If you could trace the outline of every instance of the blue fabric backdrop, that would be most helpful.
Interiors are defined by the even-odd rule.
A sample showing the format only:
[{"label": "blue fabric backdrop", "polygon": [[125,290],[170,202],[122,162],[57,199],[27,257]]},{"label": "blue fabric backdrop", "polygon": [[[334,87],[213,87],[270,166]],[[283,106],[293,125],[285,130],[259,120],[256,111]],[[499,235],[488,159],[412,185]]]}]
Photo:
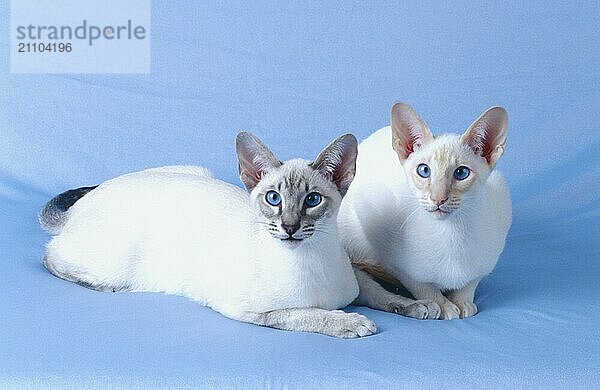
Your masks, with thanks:
[{"label": "blue fabric backdrop", "polygon": [[[599,2],[464,2],[416,4],[412,2],[154,2],[152,12],[152,72],[146,75],[9,75],[9,3],[0,3],[0,49],[0,208],[0,386],[47,387],[166,387],[170,386],[303,387],[478,387],[600,388],[600,288],[600,155],[600,53]],[[399,99],[410,103],[422,114],[434,132],[462,132],[487,106],[504,105],[510,113],[508,148],[499,165],[511,187],[514,204],[514,224],[496,271],[482,282],[475,298],[481,313],[463,321],[417,321],[364,308],[348,308],[368,315],[381,328],[379,334],[360,340],[340,340],[318,335],[279,331],[232,321],[183,298],[156,294],[108,294],[88,290],[52,277],[40,264],[47,235],[37,226],[36,213],[46,200],[65,189],[97,183],[126,172],[153,166],[184,163],[206,166],[226,181],[237,183],[234,141],[236,132],[247,129],[265,140],[280,158],[312,157],[336,135],[350,131],[362,139],[389,122],[390,103]]]}]

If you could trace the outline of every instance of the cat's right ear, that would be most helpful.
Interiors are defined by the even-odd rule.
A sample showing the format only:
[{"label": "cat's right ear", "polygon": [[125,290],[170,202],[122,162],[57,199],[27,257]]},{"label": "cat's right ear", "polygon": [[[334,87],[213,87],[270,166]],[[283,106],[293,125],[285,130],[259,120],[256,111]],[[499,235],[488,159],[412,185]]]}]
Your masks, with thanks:
[{"label": "cat's right ear", "polygon": [[238,156],[239,166],[238,164],[240,178],[249,192],[252,190],[269,170],[282,166],[282,162],[277,159],[267,146],[262,143],[259,139],[250,133],[246,132],[240,132],[236,138],[236,151]]},{"label": "cat's right ear", "polygon": [[397,102],[392,106],[391,115],[392,141],[392,146],[401,161],[405,160],[414,152],[433,140],[433,136],[426,124],[413,108],[409,105],[401,102]]}]

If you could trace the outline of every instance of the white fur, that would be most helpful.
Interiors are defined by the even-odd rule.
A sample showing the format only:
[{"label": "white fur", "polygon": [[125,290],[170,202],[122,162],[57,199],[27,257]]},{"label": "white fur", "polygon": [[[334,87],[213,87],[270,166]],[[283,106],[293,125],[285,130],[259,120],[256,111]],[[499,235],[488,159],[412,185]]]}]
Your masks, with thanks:
[{"label": "white fur", "polygon": [[[430,144],[421,146],[402,163],[392,147],[392,128],[386,127],[374,133],[360,144],[355,179],[342,203],[338,219],[343,241],[351,260],[373,259],[402,282],[417,299],[433,299],[440,306],[442,319],[473,315],[477,307],[471,307],[474,289],[481,278],[492,271],[504,246],[505,240],[511,221],[511,204],[507,186],[501,174],[491,170],[483,159],[461,143],[459,135],[445,135],[432,140]],[[432,168],[432,183],[445,180],[441,177],[433,177],[437,168],[443,165],[434,155],[459,163],[466,161],[477,168],[477,182],[465,194],[457,210],[442,218],[426,210],[431,200],[419,192],[410,176],[420,161],[428,161]]]},{"label": "white fur", "polygon": [[[162,167],[124,175],[105,182],[76,202],[69,211],[69,217],[60,234],[54,237],[47,246],[46,266],[58,275],[72,275],[93,285],[108,286],[122,286],[135,291],[157,291],[186,296],[212,308],[231,318],[287,329],[317,331],[342,337],[352,337],[374,333],[374,325],[362,316],[334,311],[322,316],[305,315],[290,322],[287,317],[274,324],[275,319],[265,319],[257,314],[285,309],[312,308],[301,313],[321,313],[317,308],[329,310],[345,307],[358,295],[358,287],[349,261],[339,241],[334,216],[326,234],[318,232],[297,247],[274,238],[258,223],[247,192],[237,187],[216,179],[205,169],[194,167]],[[338,330],[320,330],[316,328],[333,325],[328,319],[338,320]],[[280,311],[278,316],[288,315],[290,311]]]}]

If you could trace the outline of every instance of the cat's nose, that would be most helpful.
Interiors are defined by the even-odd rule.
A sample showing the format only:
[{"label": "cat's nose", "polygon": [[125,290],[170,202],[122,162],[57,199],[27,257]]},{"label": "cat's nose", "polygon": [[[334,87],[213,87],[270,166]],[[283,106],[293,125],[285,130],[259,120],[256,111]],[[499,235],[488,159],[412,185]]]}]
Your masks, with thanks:
[{"label": "cat's nose", "polygon": [[286,233],[290,236],[292,236],[295,232],[299,230],[300,226],[300,224],[288,224],[282,223],[281,226]]},{"label": "cat's nose", "polygon": [[449,198],[448,196],[444,198],[435,198],[431,197],[432,202],[436,205],[439,206],[440,206],[446,202]]}]

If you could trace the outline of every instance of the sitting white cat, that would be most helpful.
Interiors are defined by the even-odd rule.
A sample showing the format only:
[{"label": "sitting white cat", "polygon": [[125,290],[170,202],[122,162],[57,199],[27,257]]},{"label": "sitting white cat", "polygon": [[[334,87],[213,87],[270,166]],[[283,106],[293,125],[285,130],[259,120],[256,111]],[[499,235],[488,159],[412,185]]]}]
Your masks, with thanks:
[{"label": "sitting white cat", "polygon": [[178,166],[151,169],[121,176],[97,186],[71,190],[57,196],[46,205],[40,216],[42,227],[56,235],[48,245],[43,265],[54,275],[90,288],[105,291],[159,291],[189,297],[233,319],[288,330],[315,332],[343,338],[366,336],[376,332],[376,326],[364,316],[337,310],[351,303],[358,294],[358,286],[349,260],[343,249],[337,230],[336,219],[341,200],[354,176],[357,142],[353,135],[343,135],[326,148],[314,162],[298,159],[281,162],[253,134],[241,133],[236,137],[240,176],[248,191],[213,178],[206,169]]},{"label": "sitting white cat", "polygon": [[462,318],[474,315],[478,309],[474,302],[474,293],[479,281],[493,270],[504,247],[512,216],[509,192],[502,174],[493,170],[504,149],[507,133],[508,115],[502,107],[493,107],[480,116],[463,135],[450,134],[434,137],[425,123],[409,105],[396,102],[391,111],[391,125],[376,132],[359,145],[356,177],[342,204],[338,220],[343,243],[352,261],[372,259],[371,263],[355,268],[360,288],[358,303],[377,309],[401,313],[413,301],[385,290],[362,270],[374,269],[389,273],[403,284],[426,309],[420,311],[421,318]]}]

